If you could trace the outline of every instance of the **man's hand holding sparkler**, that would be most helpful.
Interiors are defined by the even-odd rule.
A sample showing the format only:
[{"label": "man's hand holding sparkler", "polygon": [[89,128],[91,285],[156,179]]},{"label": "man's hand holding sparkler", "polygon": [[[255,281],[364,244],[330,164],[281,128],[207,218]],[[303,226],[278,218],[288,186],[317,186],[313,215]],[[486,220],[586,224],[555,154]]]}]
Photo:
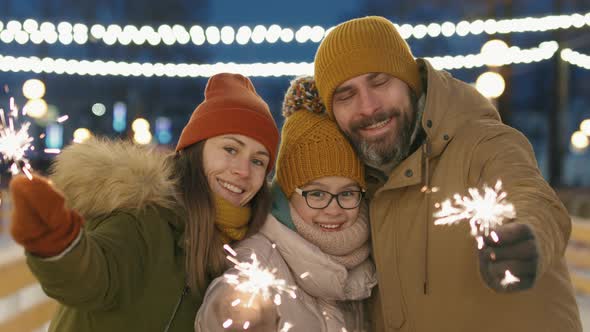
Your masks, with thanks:
[{"label": "man's hand holding sparkler", "polygon": [[507,193],[502,190],[502,183],[499,179],[493,188],[484,185],[483,192],[475,188],[468,189],[469,196],[463,196],[456,194],[450,199],[434,206],[440,209],[434,213],[435,225],[450,225],[465,221],[469,222],[471,235],[475,237],[479,253],[480,273],[487,286],[499,292],[512,292],[530,289],[536,280],[539,261],[539,251],[533,231],[529,225],[513,222],[504,222],[518,219],[513,205],[506,201]]},{"label": "man's hand holding sparkler", "polygon": [[67,208],[64,203],[64,197],[54,189],[46,178],[38,175],[33,175],[30,180],[21,174],[12,179],[9,186],[13,204],[11,230],[12,237],[29,252],[40,257],[49,257],[58,255],[66,249],[77,237],[83,224],[83,218],[76,212]]},{"label": "man's hand holding sparkler", "polygon": [[[531,288],[534,284],[536,277],[539,260],[539,252],[533,232],[529,225],[512,222],[495,227],[493,231],[488,235],[483,237],[484,245],[483,249],[479,251],[480,272],[483,279],[489,287],[499,292],[510,292],[526,290]],[[514,276],[520,280],[519,282],[509,282],[510,275]]]}]

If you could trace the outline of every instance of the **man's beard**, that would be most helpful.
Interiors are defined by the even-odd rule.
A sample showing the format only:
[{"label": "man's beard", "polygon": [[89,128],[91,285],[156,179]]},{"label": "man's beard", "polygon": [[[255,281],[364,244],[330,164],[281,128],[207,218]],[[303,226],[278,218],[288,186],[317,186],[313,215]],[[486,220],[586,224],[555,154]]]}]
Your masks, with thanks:
[{"label": "man's beard", "polygon": [[[364,118],[352,124],[350,132],[345,132],[346,136],[361,159],[367,164],[376,167],[387,165],[396,166],[404,160],[409,154],[412,142],[412,135],[417,124],[415,120],[416,112],[416,106],[413,109],[403,113],[400,109],[395,108],[375,114],[370,118]],[[385,120],[391,118],[392,121],[398,121],[398,130],[378,139],[365,139],[357,132],[362,128]]]}]

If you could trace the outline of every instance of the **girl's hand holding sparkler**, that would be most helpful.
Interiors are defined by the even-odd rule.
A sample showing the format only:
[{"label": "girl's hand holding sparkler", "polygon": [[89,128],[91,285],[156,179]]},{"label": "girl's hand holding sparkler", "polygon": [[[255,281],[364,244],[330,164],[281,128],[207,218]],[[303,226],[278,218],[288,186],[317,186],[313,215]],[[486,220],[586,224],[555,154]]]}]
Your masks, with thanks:
[{"label": "girl's hand holding sparkler", "polygon": [[266,299],[262,297],[257,297],[251,300],[251,294],[236,290],[230,285],[225,284],[223,291],[217,293],[217,297],[213,301],[213,309],[215,314],[220,320],[220,330],[227,331],[243,331],[245,330],[255,332],[276,331],[278,326],[278,317],[275,306],[270,299]]},{"label": "girl's hand holding sparkler", "polygon": [[[524,290],[531,288],[534,284],[536,276],[539,259],[539,252],[532,229],[528,225],[514,222],[498,226],[487,236],[483,236],[484,246],[479,252],[480,274],[488,286],[493,289],[500,292],[510,292]],[[516,282],[507,283],[506,278],[510,278],[506,271],[521,280]]]},{"label": "girl's hand holding sparkler", "polygon": [[77,237],[83,224],[83,218],[76,212],[67,208],[64,203],[64,197],[54,189],[47,179],[38,175],[32,175],[30,179],[22,175],[17,175],[11,181],[9,187],[12,199],[13,209],[12,214],[11,233],[16,242],[20,244],[30,253],[43,257],[49,257],[57,255],[64,251]]},{"label": "girl's hand holding sparkler", "polygon": [[222,297],[220,310],[230,317],[225,320],[223,325],[226,329],[232,326],[258,331],[270,331],[277,330],[278,322],[278,316],[276,307],[282,303],[282,294],[288,294],[291,298],[296,298],[296,287],[287,284],[285,280],[277,278],[275,269],[267,269],[258,259],[255,253],[248,250],[242,252],[242,258],[249,253],[249,259],[239,260],[240,255],[229,246],[225,244],[224,248],[229,255],[225,257],[234,264],[234,268],[224,274],[225,283],[232,286],[233,293]]}]

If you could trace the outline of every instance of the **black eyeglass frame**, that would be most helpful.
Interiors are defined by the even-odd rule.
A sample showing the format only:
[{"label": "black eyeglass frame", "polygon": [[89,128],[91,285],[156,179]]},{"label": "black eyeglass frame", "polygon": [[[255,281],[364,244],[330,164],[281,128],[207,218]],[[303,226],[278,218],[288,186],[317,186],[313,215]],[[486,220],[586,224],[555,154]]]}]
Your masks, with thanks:
[{"label": "black eyeglass frame", "polygon": [[[339,207],[345,210],[351,210],[355,209],[359,207],[365,195],[366,191],[365,189],[357,190],[346,190],[342,192],[335,194],[327,191],[318,189],[310,190],[303,190],[299,188],[295,188],[295,192],[303,196],[305,201],[309,208],[313,209],[320,210],[327,208],[331,203],[334,198],[336,198],[336,201]],[[331,196],[326,205],[322,207],[312,207],[308,201],[307,195],[311,192],[322,192]],[[359,192],[360,196],[355,206],[347,208],[348,207],[343,207],[338,197],[343,192]]]}]

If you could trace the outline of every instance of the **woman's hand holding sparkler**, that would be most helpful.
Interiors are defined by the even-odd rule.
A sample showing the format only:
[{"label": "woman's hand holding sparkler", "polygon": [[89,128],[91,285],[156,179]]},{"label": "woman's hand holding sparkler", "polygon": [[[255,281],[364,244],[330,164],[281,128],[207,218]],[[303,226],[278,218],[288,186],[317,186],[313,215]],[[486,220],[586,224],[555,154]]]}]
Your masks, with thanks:
[{"label": "woman's hand holding sparkler", "polygon": [[[529,289],[533,286],[535,282],[539,259],[539,253],[535,238],[532,230],[529,225],[512,222],[497,227],[487,236],[483,236],[484,245],[483,249],[479,251],[479,259],[481,276],[489,287],[499,292],[511,292]],[[515,276],[521,281],[518,282],[510,282],[510,275]]]},{"label": "woman's hand holding sparkler", "polygon": [[9,187],[13,205],[11,229],[11,233],[16,242],[20,244],[30,253],[43,257],[49,257],[57,255],[64,251],[77,237],[84,222],[82,217],[74,211],[67,208],[64,203],[64,197],[52,187],[48,179],[38,175],[32,175],[30,179],[22,175],[18,175],[11,180]]}]

